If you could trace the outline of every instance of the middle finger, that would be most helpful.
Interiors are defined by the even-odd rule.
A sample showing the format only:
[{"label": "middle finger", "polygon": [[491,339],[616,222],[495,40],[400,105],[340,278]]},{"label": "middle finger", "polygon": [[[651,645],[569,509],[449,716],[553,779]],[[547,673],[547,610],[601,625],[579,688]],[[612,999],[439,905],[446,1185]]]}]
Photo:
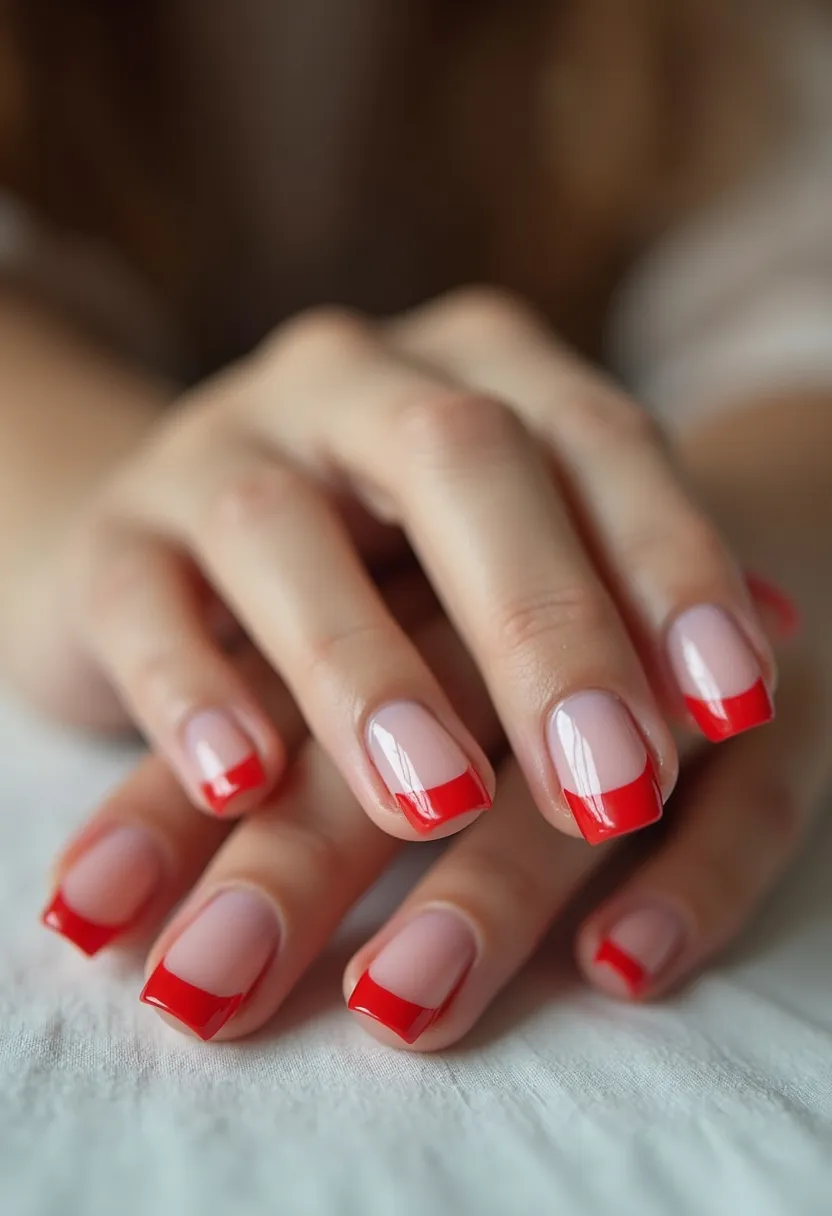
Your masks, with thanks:
[{"label": "middle finger", "polygon": [[[655,821],[675,779],[676,759],[672,740],[619,614],[573,525],[537,447],[514,414],[498,402],[397,358],[368,330],[346,327],[335,340],[331,331],[308,322],[285,339],[273,389],[278,400],[305,402],[281,420],[281,440],[289,441],[294,459],[308,462],[312,451],[371,493],[405,529],[446,608],[472,650],[541,810],[557,825],[569,831],[574,819],[584,836],[594,843]],[[264,399],[259,424],[269,427],[268,403]]]}]

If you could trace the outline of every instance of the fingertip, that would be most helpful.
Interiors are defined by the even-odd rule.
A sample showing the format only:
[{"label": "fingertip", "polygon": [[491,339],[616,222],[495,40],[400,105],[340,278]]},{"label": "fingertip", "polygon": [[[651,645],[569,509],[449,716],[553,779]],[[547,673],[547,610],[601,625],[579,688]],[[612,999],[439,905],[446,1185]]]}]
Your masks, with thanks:
[{"label": "fingertip", "polygon": [[657,901],[652,903],[641,903],[607,913],[583,926],[576,941],[576,958],[581,971],[592,986],[618,1000],[637,1001],[644,999],[666,983],[672,969],[677,970],[680,957],[687,943],[688,930],[679,911]]}]

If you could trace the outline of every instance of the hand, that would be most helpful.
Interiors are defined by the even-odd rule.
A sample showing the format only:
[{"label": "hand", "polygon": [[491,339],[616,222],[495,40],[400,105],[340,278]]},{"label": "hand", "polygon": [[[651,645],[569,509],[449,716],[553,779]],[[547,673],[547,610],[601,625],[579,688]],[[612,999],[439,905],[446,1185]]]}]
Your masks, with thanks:
[{"label": "hand", "polygon": [[405,555],[407,538],[478,666],[535,803],[551,823],[596,843],[655,821],[675,781],[677,760],[666,719],[695,720],[710,737],[724,737],[770,718],[773,657],[739,572],[706,518],[687,496],[643,412],[562,348],[522,306],[487,293],[467,292],[383,326],[333,313],[314,313],[280,330],[254,357],[192,394],[100,494],[80,525],[67,564],[67,583],[77,635],[198,807],[237,815],[262,802],[287,767],[287,744],[217,638],[215,615],[228,609],[290,691],[310,727],[373,822],[403,840],[458,831],[491,802],[495,780],[486,756],[383,599],[369,568]]},{"label": "hand", "polygon": [[[62,858],[47,921],[87,951],[144,939],[184,895],[184,902],[150,950],[144,1000],[202,1038],[233,1039],[250,1033],[269,1020],[319,953],[353,902],[377,879],[401,845],[371,823],[319,744],[303,739],[302,719],[271,673],[246,671],[291,747],[300,747],[283,786],[258,813],[233,826],[198,814],[159,759],[150,757],[100,809]],[[651,999],[687,978],[738,932],[778,878],[803,838],[830,766],[827,742],[832,716],[832,683],[811,656],[795,647],[785,653],[777,723],[700,754],[671,800],[666,833],[638,838],[628,874],[584,922],[575,937],[578,962],[588,982],[621,999]],[[463,1037],[530,954],[568,902],[601,865],[622,859],[616,842],[594,850],[551,831],[539,814],[515,762],[501,766],[494,809],[453,842],[392,918],[347,964],[344,996],[367,1030],[391,1045],[432,1051]],[[414,632],[428,665],[442,671],[468,728],[490,748],[500,729],[468,655],[443,621],[434,619]]]}]

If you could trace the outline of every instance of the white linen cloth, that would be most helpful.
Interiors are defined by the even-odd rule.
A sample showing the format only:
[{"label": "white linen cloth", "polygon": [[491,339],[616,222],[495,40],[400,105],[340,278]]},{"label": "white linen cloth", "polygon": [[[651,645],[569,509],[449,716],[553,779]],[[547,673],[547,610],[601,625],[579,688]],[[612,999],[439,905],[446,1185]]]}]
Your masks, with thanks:
[{"label": "white linen cloth", "polygon": [[[176,1034],[138,1000],[142,958],[103,957],[89,962],[36,924],[48,866],[57,849],[105,789],[131,766],[136,753],[83,742],[34,721],[17,708],[0,702],[0,1213],[4,1216],[256,1216],[555,1216],[827,1216],[832,1207],[832,821],[821,825],[805,859],[734,951],[685,993],[651,1008],[628,1008],[590,993],[577,982],[565,951],[553,940],[501,997],[466,1043],[437,1057],[408,1055],[377,1046],[343,1008],[339,978],[349,950],[365,937],[413,876],[406,865],[368,899],[268,1030],[239,1045],[203,1045]],[[415,845],[411,861],[428,856]]]}]

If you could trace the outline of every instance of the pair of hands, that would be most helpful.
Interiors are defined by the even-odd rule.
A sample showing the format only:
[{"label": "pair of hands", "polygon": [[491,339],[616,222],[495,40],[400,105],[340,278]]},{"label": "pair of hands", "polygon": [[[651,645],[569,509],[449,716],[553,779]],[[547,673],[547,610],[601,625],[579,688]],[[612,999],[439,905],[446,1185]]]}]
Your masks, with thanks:
[{"label": "pair of hands", "polygon": [[[348,1003],[380,1037],[425,1048],[444,1046],[463,1034],[528,955],[559,910],[607,855],[567,836],[603,843],[656,821],[677,779],[677,751],[668,721],[722,739],[770,719],[774,669],[769,638],[739,569],[676,475],[653,429],[637,406],[570,355],[516,302],[477,291],[450,298],[383,327],[340,314],[312,314],[283,329],[249,360],[191,395],[94,499],[64,554],[73,659],[87,718],[106,718],[113,689],[156,752],[89,822],[61,858],[46,921],[89,952],[150,932],[184,894],[191,893],[151,949],[145,998],[205,1038],[246,1035],[272,1015],[357,897],[386,868],[400,841],[448,835],[472,824],[346,970]],[[735,931],[796,845],[816,787],[805,776],[819,694],[795,653],[786,718],[707,757],[675,797],[673,830],[578,931],[577,958],[591,981],[620,996],[651,996],[678,980]],[[789,624],[787,605],[759,583],[776,631]]]}]

